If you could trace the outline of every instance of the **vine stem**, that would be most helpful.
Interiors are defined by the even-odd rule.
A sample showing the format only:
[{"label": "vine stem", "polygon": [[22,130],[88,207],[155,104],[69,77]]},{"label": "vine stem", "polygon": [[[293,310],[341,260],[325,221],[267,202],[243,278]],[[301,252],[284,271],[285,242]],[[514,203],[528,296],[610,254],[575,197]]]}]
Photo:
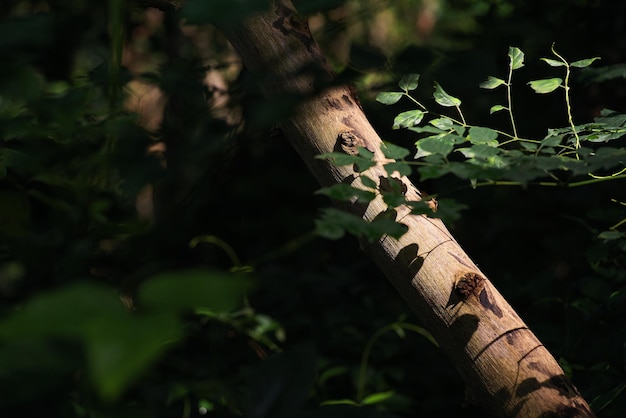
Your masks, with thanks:
[{"label": "vine stem", "polygon": [[[563,62],[566,68],[566,74],[563,86],[565,90],[565,95],[566,105],[568,117],[568,121],[576,140],[575,145],[575,149],[580,149],[580,139],[577,131],[573,121],[571,106],[570,96],[569,92],[570,90],[569,81],[571,73],[570,66],[568,62],[554,49],[554,43],[551,48],[552,52]],[[576,157],[578,158],[578,154]]]},{"label": "vine stem", "polygon": [[519,139],[512,109],[512,81],[513,65],[513,61],[511,60],[509,67],[508,79],[506,85],[507,89],[508,112],[510,117],[513,134],[513,139],[515,140]]},{"label": "vine stem", "polygon": [[[579,187],[602,182],[616,180],[626,179],[626,174],[623,175],[594,178],[566,184],[559,182],[549,182],[545,181],[535,182],[529,182],[528,185],[534,185],[554,187]],[[483,181],[485,182],[476,183],[473,187],[492,186],[523,186],[524,183],[516,181]]]}]

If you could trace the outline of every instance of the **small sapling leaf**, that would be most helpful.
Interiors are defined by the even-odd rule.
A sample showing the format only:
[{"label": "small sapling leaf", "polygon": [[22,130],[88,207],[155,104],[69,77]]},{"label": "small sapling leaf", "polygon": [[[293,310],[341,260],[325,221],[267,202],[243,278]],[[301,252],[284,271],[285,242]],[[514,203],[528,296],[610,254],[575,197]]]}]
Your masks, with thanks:
[{"label": "small sapling leaf", "polygon": [[595,61],[600,59],[600,57],[592,57],[594,58],[585,59],[577,61],[571,63],[570,66],[579,68],[583,68],[587,67],[593,63]]},{"label": "small sapling leaf", "polygon": [[479,87],[486,89],[494,89],[502,85],[506,85],[506,82],[502,79],[491,76],[488,76],[488,79],[480,84]]},{"label": "small sapling leaf", "polygon": [[541,60],[545,62],[549,65],[553,67],[555,67],[566,66],[567,64],[561,61],[556,60],[547,58],[541,58]]},{"label": "small sapling leaf", "polygon": [[498,132],[490,128],[480,127],[474,126],[469,129],[469,133],[468,138],[471,143],[478,144],[483,144],[496,143],[493,145],[497,145],[497,142]]},{"label": "small sapling leaf", "polygon": [[599,234],[598,237],[599,238],[606,241],[611,240],[613,240],[621,238],[623,234],[620,232],[616,230],[607,230],[609,231],[604,231]]},{"label": "small sapling leaf", "polygon": [[410,151],[407,149],[388,142],[381,143],[381,150],[386,158],[395,159],[401,159],[405,157],[410,154]]},{"label": "small sapling leaf", "polygon": [[432,136],[421,139],[416,142],[416,145],[418,149],[418,155],[421,151],[422,156],[434,154],[438,154],[445,157],[453,150],[455,142],[455,135],[443,134],[445,135],[440,135]]},{"label": "small sapling leaf", "polygon": [[351,165],[356,163],[360,161],[361,157],[353,155],[346,154],[344,153],[333,152],[329,153],[326,153],[315,156],[316,159],[332,159],[333,163],[339,166]]},{"label": "small sapling leaf", "polygon": [[410,175],[412,171],[410,166],[407,163],[403,162],[394,162],[390,163],[384,164],[384,167],[385,171],[391,176],[396,170],[401,176],[406,176]]},{"label": "small sapling leaf", "polygon": [[387,105],[391,105],[396,103],[402,98],[403,94],[404,93],[398,92],[382,92],[377,95],[376,100],[380,103]]},{"label": "small sapling leaf", "polygon": [[536,93],[543,94],[549,93],[555,90],[562,85],[562,78],[551,78],[549,79],[543,79],[531,81],[528,83],[530,86]]},{"label": "small sapling leaf", "polygon": [[413,110],[409,111],[403,112],[395,117],[392,129],[406,128],[414,126],[419,124],[422,120],[424,116],[424,112],[420,110]]},{"label": "small sapling leaf", "polygon": [[415,89],[417,88],[420,75],[418,74],[407,74],[402,77],[398,84],[398,86],[402,89],[406,91],[410,91]]},{"label": "small sapling leaf", "polygon": [[515,47],[509,47],[509,50],[508,55],[510,59],[510,65],[512,70],[515,70],[523,67],[525,65],[523,64],[524,58],[524,54],[519,48]]},{"label": "small sapling leaf", "polygon": [[454,123],[451,119],[446,117],[441,117],[443,118],[437,118],[430,121],[429,123],[438,128],[442,130],[447,131],[453,128]]},{"label": "small sapling leaf", "polygon": [[362,157],[367,159],[371,159],[374,157],[374,153],[366,148],[361,146],[359,146],[358,148],[357,146],[358,154]]},{"label": "small sapling leaf", "polygon": [[446,93],[439,83],[435,82],[435,91],[433,95],[436,102],[440,105],[446,107],[457,107],[461,105],[461,100]]},{"label": "small sapling leaf", "polygon": [[364,186],[369,188],[376,189],[377,185],[377,184],[374,180],[369,177],[365,175],[361,175],[359,178]]},{"label": "small sapling leaf", "polygon": [[507,110],[508,108],[502,105],[495,105],[490,108],[490,114],[492,114],[502,110]]},{"label": "small sapling leaf", "polygon": [[340,183],[329,187],[323,188],[315,192],[317,194],[322,194],[338,201],[353,201],[355,198],[358,203],[367,203],[371,201],[375,198],[375,193],[365,190],[359,189],[344,183]]}]

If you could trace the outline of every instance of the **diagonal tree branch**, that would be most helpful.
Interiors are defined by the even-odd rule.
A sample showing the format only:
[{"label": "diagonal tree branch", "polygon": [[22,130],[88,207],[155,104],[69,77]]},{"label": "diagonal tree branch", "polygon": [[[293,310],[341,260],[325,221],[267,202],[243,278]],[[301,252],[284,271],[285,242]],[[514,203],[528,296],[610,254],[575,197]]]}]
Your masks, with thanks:
[{"label": "diagonal tree branch", "polygon": [[[412,214],[406,209],[398,209],[396,219],[408,226],[408,232],[398,240],[386,236],[374,243],[362,242],[365,252],[372,258],[439,343],[466,382],[471,400],[498,417],[594,417],[588,405],[565,375],[558,363],[485,276],[469,258],[440,220]],[[344,182],[359,186],[358,177],[351,167],[333,165],[331,161],[316,159],[317,155],[329,152],[354,152],[359,145],[375,153],[377,161],[386,161],[380,149],[381,140],[368,121],[361,108],[354,89],[345,85],[330,85],[319,91],[319,86],[332,80],[333,75],[322,53],[309,32],[306,21],[298,16],[290,1],[273,1],[270,12],[252,15],[237,25],[222,28],[250,71],[262,75],[261,88],[267,98],[279,100],[296,95],[301,98],[292,116],[281,124],[282,130],[322,187]],[[347,205],[346,209],[370,221],[388,209],[380,197],[366,205]],[[407,177],[398,177],[408,200],[420,201],[420,193]],[[365,173],[374,180],[390,181],[382,165],[378,164]],[[178,6],[178,2],[170,1],[171,6]]]}]

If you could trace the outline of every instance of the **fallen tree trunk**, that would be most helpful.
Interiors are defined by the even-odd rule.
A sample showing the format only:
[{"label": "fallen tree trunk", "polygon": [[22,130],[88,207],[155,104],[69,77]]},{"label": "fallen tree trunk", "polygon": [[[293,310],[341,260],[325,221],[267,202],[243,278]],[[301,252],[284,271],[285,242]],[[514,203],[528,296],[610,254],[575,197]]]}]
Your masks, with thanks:
[{"label": "fallen tree trunk", "polygon": [[[375,242],[363,242],[363,249],[377,264],[447,354],[467,384],[470,400],[498,417],[594,417],[588,405],[565,375],[558,363],[461,248],[440,220],[421,215],[412,215],[408,209],[398,208],[397,219],[408,227],[408,232],[399,239],[385,237]],[[222,29],[250,71],[262,75],[261,88],[267,98],[303,97],[290,119],[281,123],[281,129],[323,187],[341,183],[358,183],[357,175],[350,166],[336,166],[331,161],[316,159],[319,154],[339,151],[353,153],[359,145],[374,152],[377,160],[386,161],[380,150],[381,140],[364,115],[354,90],[347,85],[331,85],[318,92],[319,82],[328,83],[333,77],[322,53],[310,34],[305,20],[298,16],[290,1],[274,1],[269,12],[254,15],[237,25]],[[379,197],[366,205],[348,205],[347,209],[370,222],[388,208]],[[405,177],[400,177],[407,200],[421,200],[420,191]],[[365,173],[378,182],[389,177],[379,163]]]}]

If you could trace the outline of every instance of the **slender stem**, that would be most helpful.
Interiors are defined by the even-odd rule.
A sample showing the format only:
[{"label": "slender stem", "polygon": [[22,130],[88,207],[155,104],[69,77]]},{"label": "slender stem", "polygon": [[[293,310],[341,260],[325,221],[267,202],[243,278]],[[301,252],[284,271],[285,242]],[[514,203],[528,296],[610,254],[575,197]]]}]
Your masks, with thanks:
[{"label": "slender stem", "polygon": [[456,106],[456,108],[460,116],[462,121],[462,125],[465,127],[467,127],[467,124],[460,108],[460,106]]},{"label": "slender stem", "polygon": [[407,97],[416,104],[420,107],[422,108],[422,110],[426,111],[427,109],[426,107],[414,98],[406,91],[404,93],[406,97]]},{"label": "slender stem", "polygon": [[568,117],[568,121],[576,139],[575,146],[576,150],[580,148],[580,139],[577,131],[573,121],[572,111],[569,91],[570,91],[569,81],[571,73],[570,66],[568,62],[554,49],[554,45],[552,45],[552,52],[565,64],[566,70],[566,74],[564,82],[565,96]]},{"label": "slender stem", "polygon": [[[532,185],[554,187],[566,187],[570,188],[575,187],[579,187],[602,182],[614,180],[626,179],[626,174],[622,175],[596,178],[570,183],[566,183],[545,181],[526,183]],[[489,180],[487,181],[477,183],[472,187],[493,186],[521,186],[526,184],[518,181],[500,181]]]},{"label": "slender stem", "polygon": [[518,135],[514,118],[512,107],[512,81],[513,65],[512,61],[509,66],[509,70],[508,79],[506,84],[507,90],[508,112],[510,117],[513,134],[513,139],[518,139]]}]

